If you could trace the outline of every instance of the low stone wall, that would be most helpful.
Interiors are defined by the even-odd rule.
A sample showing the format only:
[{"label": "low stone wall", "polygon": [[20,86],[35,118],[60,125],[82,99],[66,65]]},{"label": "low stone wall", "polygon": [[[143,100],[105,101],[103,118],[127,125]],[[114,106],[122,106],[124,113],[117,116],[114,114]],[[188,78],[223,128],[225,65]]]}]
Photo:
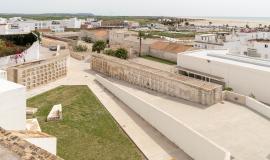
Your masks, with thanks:
[{"label": "low stone wall", "polygon": [[221,101],[222,99],[222,86],[198,80],[183,76],[178,75],[149,67],[143,65],[128,61],[101,54],[93,54],[91,60],[91,68],[96,71],[104,74],[111,77],[126,81],[133,84],[149,89],[172,96],[184,99],[186,100],[204,105],[211,105]]},{"label": "low stone wall", "polygon": [[261,114],[270,119],[270,106],[264,104],[258,101],[257,100],[250,97],[246,97],[246,106],[253,110],[254,110]]},{"label": "low stone wall", "polygon": [[227,91],[223,91],[223,97],[224,95],[223,99],[236,103],[242,105],[246,105],[246,96],[233,92]]},{"label": "low stone wall", "polygon": [[107,89],[139,115],[146,121],[154,127],[166,137],[174,143],[186,153],[191,157],[196,160],[230,160],[230,153],[210,140],[200,134],[188,126],[171,115],[167,113],[148,103],[142,99],[117,86],[103,77],[97,75],[96,77],[97,81],[103,85]]},{"label": "low stone wall", "polygon": [[85,60],[86,58],[87,57],[91,54],[88,52],[75,52],[70,50],[70,55],[72,58],[82,61],[80,60]]},{"label": "low stone wall", "polygon": [[61,54],[61,55],[47,59],[24,64],[13,67],[8,68],[7,72],[8,76],[8,80],[26,86],[27,89],[32,89],[49,83],[63,77],[67,75],[67,62],[69,55],[70,54]]}]

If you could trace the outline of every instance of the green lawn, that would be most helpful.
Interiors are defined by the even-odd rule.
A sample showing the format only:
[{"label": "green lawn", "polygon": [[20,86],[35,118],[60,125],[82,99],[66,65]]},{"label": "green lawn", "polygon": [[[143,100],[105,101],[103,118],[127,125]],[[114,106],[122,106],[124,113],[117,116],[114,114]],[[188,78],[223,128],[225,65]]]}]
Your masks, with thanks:
[{"label": "green lawn", "polygon": [[157,62],[166,64],[171,65],[175,65],[178,63],[170,61],[163,59],[154,57],[149,55],[146,55],[141,57],[152,61],[156,61]]},{"label": "green lawn", "polygon": [[[38,111],[36,115],[38,119],[43,132],[44,132],[57,137],[58,143],[57,151],[59,156],[67,160],[138,160],[145,159],[141,153],[114,120],[110,114],[103,106],[87,86],[62,86],[27,100],[27,105],[30,107],[39,107]],[[63,120],[58,122],[45,122],[46,117],[54,104],[62,104],[63,108]]]}]

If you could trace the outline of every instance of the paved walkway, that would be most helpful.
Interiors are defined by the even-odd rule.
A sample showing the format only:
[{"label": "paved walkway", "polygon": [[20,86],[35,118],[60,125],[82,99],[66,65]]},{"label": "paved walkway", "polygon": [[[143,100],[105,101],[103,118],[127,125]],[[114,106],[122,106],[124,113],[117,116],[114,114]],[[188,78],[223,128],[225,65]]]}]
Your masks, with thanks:
[{"label": "paved walkway", "polygon": [[270,121],[259,114],[243,106],[226,101],[214,105],[210,107],[206,107],[179,99],[180,98],[175,98],[135,86],[129,84],[125,82],[109,78],[108,79],[112,81],[118,86],[143,99],[154,106],[164,111],[178,119],[208,138],[229,151],[236,160],[270,160]]},{"label": "paved walkway", "polygon": [[27,92],[27,97],[29,98],[54,88],[61,85],[88,85],[90,89],[91,89],[114,118],[133,141],[149,160],[190,160],[189,156],[187,156],[184,152],[162,135],[160,133],[141,118],[127,106],[120,101],[95,81],[95,72],[90,70],[90,64],[85,62],[81,62],[74,59],[70,58],[70,65],[69,71],[67,77],[57,81],[51,83],[45,86],[34,89]]}]

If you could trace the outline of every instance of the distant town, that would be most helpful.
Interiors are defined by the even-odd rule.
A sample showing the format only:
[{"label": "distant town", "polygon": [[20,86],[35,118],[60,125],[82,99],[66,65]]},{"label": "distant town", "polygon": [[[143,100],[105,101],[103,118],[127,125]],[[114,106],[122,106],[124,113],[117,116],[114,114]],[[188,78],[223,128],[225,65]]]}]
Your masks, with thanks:
[{"label": "distant town", "polygon": [[90,13],[64,14],[0,14],[0,160],[86,160],[90,159],[101,160],[255,160],[270,160],[270,86],[267,82],[270,78],[270,22],[261,20],[178,17],[122,16],[97,16]]}]

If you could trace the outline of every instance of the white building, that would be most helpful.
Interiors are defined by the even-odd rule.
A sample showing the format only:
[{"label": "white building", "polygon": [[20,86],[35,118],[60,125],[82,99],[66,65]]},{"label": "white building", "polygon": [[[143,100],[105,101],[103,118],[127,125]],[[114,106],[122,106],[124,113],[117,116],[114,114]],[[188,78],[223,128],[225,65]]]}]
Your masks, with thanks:
[{"label": "white building", "polygon": [[195,41],[194,48],[207,49],[217,49],[222,48],[225,40],[225,35],[228,33],[221,33],[223,32],[216,34],[204,34],[196,35],[195,37]]},{"label": "white building", "polygon": [[8,23],[12,23],[20,21],[23,21],[22,17],[13,17],[8,19]]},{"label": "white building", "polygon": [[199,50],[178,54],[178,60],[177,65],[178,73],[184,75],[196,78],[201,80],[208,81],[224,85],[224,86],[232,88],[235,92],[249,96],[254,96],[260,101],[270,104],[270,83],[268,82],[270,78],[270,64],[268,60],[264,60],[243,56],[230,54],[227,50]]},{"label": "white building", "polygon": [[253,57],[265,59],[270,59],[270,47],[269,49],[270,43],[270,33],[268,32],[254,32],[252,33],[239,33],[226,36],[226,40],[224,43],[224,49],[229,49],[230,53],[243,55]]},{"label": "white building", "polygon": [[0,78],[0,127],[10,131],[17,136],[18,136],[31,143],[55,155],[56,155],[57,147],[57,141],[56,137],[51,136],[42,132],[34,130],[27,130],[26,128],[27,124],[26,117],[26,87]]},{"label": "white building", "polygon": [[81,28],[81,24],[82,24],[81,20],[76,18],[69,18],[71,19],[61,20],[61,22],[63,27],[66,28],[78,29]]},{"label": "white building", "polygon": [[0,16],[0,26],[2,24],[6,24],[7,23],[7,19],[5,18],[1,18]]},{"label": "white building", "polygon": [[239,55],[243,55],[253,57],[265,59],[270,59],[270,33],[268,32],[261,32],[243,33],[241,32],[237,33],[233,32],[233,33],[229,35],[224,32],[223,34],[218,33],[216,34],[208,34],[196,35],[195,37],[195,41],[194,48],[207,49],[229,49],[230,53]]},{"label": "white building", "polygon": [[0,79],[0,126],[8,130],[25,130],[26,128],[26,87],[6,80]]}]

